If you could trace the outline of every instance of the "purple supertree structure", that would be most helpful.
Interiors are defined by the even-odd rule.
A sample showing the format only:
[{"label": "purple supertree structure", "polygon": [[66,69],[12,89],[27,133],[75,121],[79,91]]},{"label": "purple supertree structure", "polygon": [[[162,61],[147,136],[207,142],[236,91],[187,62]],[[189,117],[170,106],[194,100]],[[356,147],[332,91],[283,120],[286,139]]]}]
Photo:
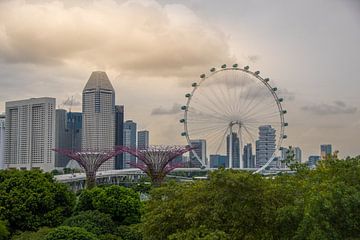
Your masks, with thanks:
[{"label": "purple supertree structure", "polygon": [[119,146],[118,149],[123,152],[128,153],[136,157],[140,161],[136,163],[130,163],[131,166],[138,168],[145,172],[150,178],[154,186],[160,186],[167,174],[176,168],[183,166],[181,163],[171,163],[175,158],[182,155],[187,152],[191,151],[193,148],[189,146],[171,146],[155,145],[145,149],[130,148],[123,146]]},{"label": "purple supertree structure", "polygon": [[123,151],[120,149],[116,148],[108,150],[104,149],[100,150],[94,149],[84,149],[80,150],[64,149],[53,149],[53,151],[66,156],[74,160],[84,169],[86,176],[86,188],[90,189],[96,186],[96,173],[100,167],[103,163],[117,155]]}]

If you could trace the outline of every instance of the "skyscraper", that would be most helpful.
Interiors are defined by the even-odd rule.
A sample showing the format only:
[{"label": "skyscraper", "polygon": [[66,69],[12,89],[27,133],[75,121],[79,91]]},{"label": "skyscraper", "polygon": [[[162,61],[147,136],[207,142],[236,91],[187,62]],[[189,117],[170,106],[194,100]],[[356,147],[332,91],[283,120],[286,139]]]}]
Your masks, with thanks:
[{"label": "skyscraper", "polygon": [[[115,144],[115,92],[109,79],[105,72],[98,71],[92,73],[83,91],[83,102],[82,106],[83,110],[83,123],[82,146],[83,149],[104,150],[109,150],[114,148]],[[115,162],[113,158],[106,162],[100,167],[100,171],[115,169]]]},{"label": "skyscraper", "polygon": [[138,134],[138,149],[143,150],[143,149],[147,149],[149,146],[149,131],[145,130],[141,131],[139,131]]},{"label": "skyscraper", "polygon": [[32,169],[37,168],[46,171],[50,171],[54,168],[55,160],[55,156],[52,150],[55,146],[55,112],[56,100],[53,98],[34,98],[26,100],[6,102],[6,119],[5,130],[6,134],[5,155],[5,167],[9,168],[26,169]]},{"label": "skyscraper", "polygon": [[224,155],[223,155],[213,154],[215,155],[210,155],[210,167],[213,168],[217,168],[221,167],[228,168],[229,166],[229,161],[228,156]]},{"label": "skyscraper", "polygon": [[67,114],[66,129],[67,134],[68,148],[71,149],[79,150],[83,147],[81,146],[82,142],[82,113],[80,112],[68,112]]},{"label": "skyscraper", "polygon": [[190,159],[190,167],[201,167],[202,165],[195,156],[195,155],[193,152],[194,151],[199,158],[207,165],[207,161],[206,144],[206,140],[202,139],[197,139],[199,140],[191,140],[190,142],[191,146],[195,148],[193,151],[190,151],[189,155]]},{"label": "skyscraper", "polygon": [[294,160],[299,163],[303,162],[302,161],[302,152],[300,148],[301,147],[295,147],[294,150]]},{"label": "skyscraper", "polygon": [[4,167],[4,158],[5,138],[5,115],[1,114],[0,115],[0,169],[3,169]]},{"label": "skyscraper", "polygon": [[[270,126],[272,125],[264,125],[259,127],[259,139],[256,143],[256,167],[260,167],[264,165],[270,160],[274,153],[276,148],[276,136],[275,129]],[[274,163],[269,166],[273,166],[277,164],[276,163]]]},{"label": "skyscraper", "polygon": [[[240,140],[236,133],[232,133],[232,167],[235,168],[240,168]],[[226,143],[227,141],[227,155],[230,161],[231,161],[230,156],[230,135],[228,135],[227,138]],[[230,166],[230,162],[229,163],[229,168]]]},{"label": "skyscraper", "polygon": [[[116,105],[115,108],[115,145],[118,146],[123,146],[124,136],[124,106],[122,105]],[[115,169],[123,169],[124,167],[124,155],[122,152],[115,157]]]},{"label": "skyscraper", "polygon": [[[68,143],[67,139],[66,124],[66,110],[62,109],[57,109],[56,111],[55,138],[55,147],[58,149],[64,149],[68,148],[67,143]],[[55,153],[55,167],[62,168],[63,168],[67,165],[68,161],[69,161],[67,157],[63,155],[56,152]]]},{"label": "skyscraper", "polygon": [[324,145],[320,145],[320,148],[321,154],[320,154],[322,159],[324,159],[328,156],[332,154],[332,145],[330,144],[322,144]]},{"label": "skyscraper", "polygon": [[255,166],[255,158],[252,152],[252,145],[253,144],[249,143],[245,145],[243,151],[243,167],[246,168],[254,168]]},{"label": "skyscraper", "polygon": [[[136,140],[137,124],[131,120],[127,120],[124,124],[124,133],[123,145],[127,147],[134,148],[136,148]],[[133,167],[131,165],[136,163],[136,157],[133,156],[127,153],[124,153],[124,168],[129,168]]]},{"label": "skyscraper", "polygon": [[309,156],[308,161],[308,166],[314,168],[312,167],[316,167],[317,164],[320,159],[320,156],[312,155],[313,156]]}]

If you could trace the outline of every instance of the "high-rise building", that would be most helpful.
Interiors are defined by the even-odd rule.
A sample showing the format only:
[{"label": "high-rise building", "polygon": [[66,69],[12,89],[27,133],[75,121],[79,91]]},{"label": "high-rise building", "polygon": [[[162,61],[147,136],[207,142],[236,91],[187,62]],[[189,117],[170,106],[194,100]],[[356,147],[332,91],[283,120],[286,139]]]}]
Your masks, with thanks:
[{"label": "high-rise building", "polygon": [[[202,165],[198,160],[199,157],[202,161],[204,163],[207,165],[207,155],[206,151],[207,149],[206,144],[206,140],[202,139],[198,139],[196,140],[191,140],[190,143],[193,148],[195,148],[192,152],[191,150],[189,154],[190,160],[190,167],[202,167]],[[194,153],[195,152],[198,158],[197,159]]]},{"label": "high-rise building", "polygon": [[[83,91],[83,101],[82,105],[83,111],[82,125],[83,129],[82,134],[82,149],[103,150],[112,150],[115,146],[115,92],[106,72],[97,71],[92,73]],[[115,169],[115,162],[113,157],[100,167],[100,171]]]},{"label": "high-rise building", "polygon": [[289,153],[289,149],[284,147],[281,150],[281,156],[279,160],[280,160],[279,164],[280,168],[286,168],[287,166],[285,160],[286,162]]},{"label": "high-rise building", "polygon": [[5,138],[5,115],[1,114],[0,115],[0,169],[3,169],[4,167],[4,160]]},{"label": "high-rise building", "polygon": [[149,146],[149,131],[145,130],[141,131],[138,131],[138,149],[143,150],[148,148]]},{"label": "high-rise building", "polygon": [[[136,148],[136,140],[137,124],[131,120],[127,120],[124,124],[124,129],[123,133],[124,135],[123,142],[123,146],[129,147],[132,148]],[[124,168],[131,168],[136,162],[136,157],[133,156],[127,153],[124,153]]]},{"label": "high-rise building", "polygon": [[[259,140],[256,141],[256,167],[260,167],[264,165],[270,160],[274,153],[276,148],[276,133],[275,129],[270,126],[272,125],[264,125],[259,127]],[[276,162],[273,163],[269,165],[272,166],[276,165]]]},{"label": "high-rise building", "polygon": [[253,144],[249,143],[245,145],[243,151],[243,167],[246,168],[255,168],[255,157],[252,152],[252,145]]},{"label": "high-rise building", "polygon": [[324,145],[320,145],[320,150],[321,154],[320,155],[322,159],[324,159],[328,156],[332,154],[332,145],[330,144],[322,144]]},{"label": "high-rise building", "polygon": [[[124,134],[124,106],[122,105],[116,105],[115,108],[115,145],[118,146],[123,146]],[[115,157],[115,169],[123,169],[124,167],[124,155],[122,152]]]},{"label": "high-rise building", "polygon": [[[56,109],[56,140],[55,142],[56,148],[63,149],[81,150],[81,144],[82,122],[82,113],[76,112],[68,112],[63,109]],[[70,159],[64,155],[55,152],[55,167],[60,168],[65,168],[68,164],[71,159]]]},{"label": "high-rise building", "polygon": [[222,167],[227,168],[229,167],[229,161],[228,156],[224,155],[213,154],[215,155],[210,155],[210,168],[218,168]]},{"label": "high-rise building", "polygon": [[311,167],[315,167],[320,159],[320,156],[311,155],[313,156],[309,156],[308,161],[308,166]]},{"label": "high-rise building", "polygon": [[5,130],[6,134],[5,153],[5,168],[30,169],[41,169],[45,171],[49,171],[53,170],[55,163],[55,155],[52,150],[55,146],[55,112],[56,100],[53,98],[34,98],[26,100],[6,102],[6,121]]},{"label": "high-rise building", "polygon": [[[232,133],[232,167],[235,168],[240,168],[240,140],[236,133]],[[230,161],[231,161],[230,156],[230,135],[228,135],[227,138],[226,142],[227,146],[227,155]],[[229,163],[229,168],[230,166],[230,162]]]},{"label": "high-rise building", "polygon": [[294,160],[299,163],[303,162],[302,161],[302,152],[300,148],[299,147],[295,147],[294,150]]}]

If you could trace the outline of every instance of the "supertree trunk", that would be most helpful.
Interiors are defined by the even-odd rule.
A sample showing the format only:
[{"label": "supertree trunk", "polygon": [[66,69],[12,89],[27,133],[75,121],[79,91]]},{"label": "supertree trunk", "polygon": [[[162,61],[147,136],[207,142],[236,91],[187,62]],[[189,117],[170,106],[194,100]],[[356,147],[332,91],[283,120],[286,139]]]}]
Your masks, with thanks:
[{"label": "supertree trunk", "polygon": [[86,173],[86,189],[91,189],[95,187],[96,185],[96,172],[88,171],[84,172]]}]

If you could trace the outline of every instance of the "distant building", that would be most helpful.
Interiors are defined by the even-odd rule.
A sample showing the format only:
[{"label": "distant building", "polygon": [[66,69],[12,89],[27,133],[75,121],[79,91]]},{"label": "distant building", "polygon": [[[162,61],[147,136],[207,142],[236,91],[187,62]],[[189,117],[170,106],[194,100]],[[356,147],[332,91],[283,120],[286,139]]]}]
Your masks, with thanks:
[{"label": "distant building", "polygon": [[[82,113],[76,112],[68,112],[63,109],[56,109],[56,140],[55,142],[56,148],[65,149],[80,150],[81,146],[82,122]],[[59,153],[55,153],[55,167],[60,168],[65,168],[68,164],[71,159]]]},{"label": "distant building", "polygon": [[[115,145],[118,146],[123,146],[124,134],[124,106],[122,105],[116,105],[115,108]],[[115,169],[123,169],[124,167],[124,154],[122,153],[120,154],[118,154],[115,158]]]},{"label": "distant building", "polygon": [[[238,133],[232,133],[232,164],[229,163],[229,168],[232,165],[232,168],[240,168],[240,140],[237,134]],[[230,156],[230,135],[228,135],[226,140],[227,148],[227,154],[229,161],[231,161]]]},{"label": "distant building", "polygon": [[[272,125],[265,125],[259,127],[259,139],[256,143],[256,167],[260,167],[264,165],[270,160],[274,153],[276,148],[276,133],[275,129],[270,126]],[[275,160],[274,163],[270,164],[270,166],[272,166],[276,165],[276,164]]]},{"label": "distant building", "polygon": [[309,156],[308,161],[308,166],[311,167],[315,167],[319,161],[320,160],[320,156],[316,156],[312,155],[313,156]]},{"label": "distant building", "polygon": [[25,100],[6,102],[6,118],[5,131],[6,135],[5,152],[5,158],[4,162],[6,168],[29,169],[41,169],[48,172],[54,169],[55,163],[55,155],[52,149],[55,148],[55,112],[56,100],[53,98],[34,98]]},{"label": "distant building", "polygon": [[[82,119],[83,123],[82,146],[84,149],[103,150],[112,150],[115,145],[115,91],[106,73],[104,72],[98,71],[92,73],[83,91],[83,101],[82,105],[83,109],[83,117]],[[106,162],[100,167],[100,171],[115,169],[115,164],[114,157]]]},{"label": "distant building", "polygon": [[295,147],[294,150],[294,160],[299,163],[303,162],[302,161],[302,152],[300,148],[299,147]]},{"label": "distant building", "polygon": [[4,158],[5,152],[4,154],[5,146],[5,115],[1,114],[0,115],[0,169],[3,169],[4,167]]},{"label": "distant building", "polygon": [[281,155],[279,161],[280,159],[279,164],[278,162],[280,168],[286,168],[287,166],[285,161],[286,161],[289,154],[289,149],[284,147],[281,150]]},{"label": "distant building", "polygon": [[189,155],[190,159],[190,167],[201,167],[202,165],[198,160],[194,153],[192,152],[194,151],[196,154],[202,161],[204,163],[207,165],[207,155],[206,151],[207,149],[206,144],[206,140],[202,139],[199,139],[195,140],[191,140],[190,142],[191,146],[195,148],[193,151],[190,151]]},{"label": "distant building", "polygon": [[138,131],[138,149],[143,150],[149,148],[149,131],[145,130],[141,131]]},{"label": "distant building", "polygon": [[324,159],[328,156],[332,155],[332,145],[330,144],[322,144],[324,145],[320,145],[320,153],[321,151],[320,155],[322,159]]},{"label": "distant building", "polygon": [[253,144],[249,143],[245,145],[243,151],[243,167],[246,168],[255,168],[255,157],[252,152],[252,145]]},{"label": "distant building", "polygon": [[224,155],[220,155],[216,154],[217,155],[210,155],[210,168],[218,168],[222,167],[227,168],[229,167],[229,161],[228,156]]},{"label": "distant building", "polygon": [[[124,124],[124,128],[123,132],[124,136],[123,141],[123,146],[129,147],[132,148],[136,148],[136,140],[137,124],[131,120],[127,120]],[[136,163],[136,157],[133,156],[127,153],[124,153],[124,168],[129,168],[133,167],[131,165]]]}]

